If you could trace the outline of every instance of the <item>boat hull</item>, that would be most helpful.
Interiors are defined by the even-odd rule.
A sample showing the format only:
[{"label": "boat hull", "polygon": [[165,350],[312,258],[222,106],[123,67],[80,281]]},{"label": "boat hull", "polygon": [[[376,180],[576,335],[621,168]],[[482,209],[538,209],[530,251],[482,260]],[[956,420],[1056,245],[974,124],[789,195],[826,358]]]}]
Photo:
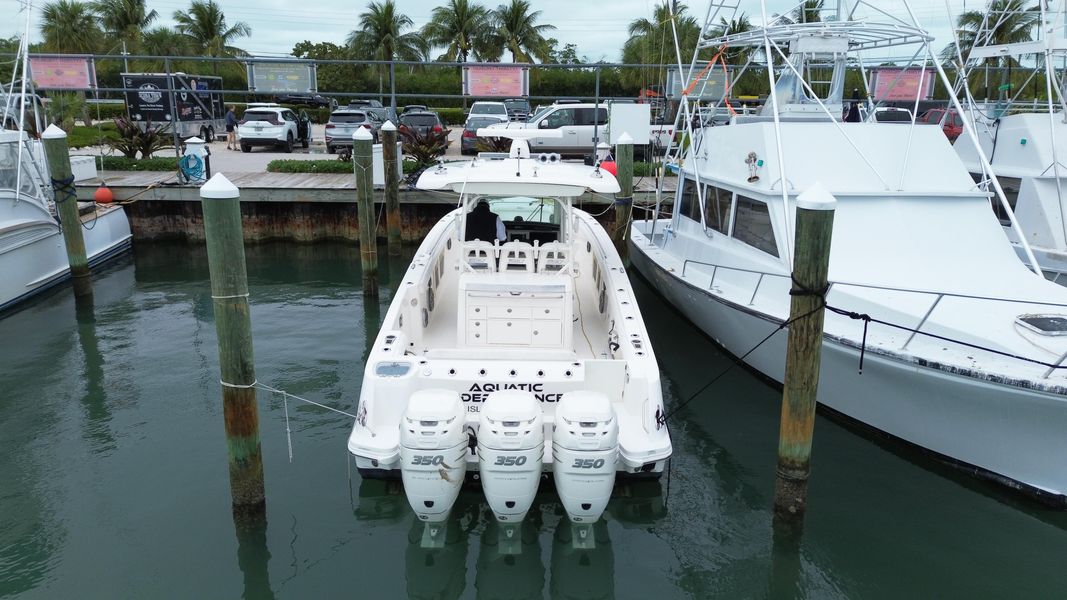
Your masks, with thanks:
[{"label": "boat hull", "polygon": [[[860,373],[860,348],[850,340],[824,336],[818,398],[819,403],[853,420],[936,454],[992,480],[1026,492],[1051,504],[1067,508],[1067,435],[1067,397],[1037,390],[990,378],[978,379],[934,363],[889,356],[868,347]],[[706,334],[735,356],[742,356],[779,327],[781,320],[727,300],[708,290],[695,287],[659,264],[648,252],[649,239],[633,227],[630,256],[633,264],[658,292]],[[783,328],[745,358],[745,364],[780,384],[784,377],[787,331]]]},{"label": "boat hull", "polygon": [[[33,221],[4,228],[0,233],[0,294],[0,311],[10,308],[69,279],[70,274],[62,232],[57,224],[47,221]],[[131,245],[131,235],[127,217],[121,207],[108,207],[95,219],[90,219],[84,225],[83,232],[90,268],[99,265],[129,249]]]}]

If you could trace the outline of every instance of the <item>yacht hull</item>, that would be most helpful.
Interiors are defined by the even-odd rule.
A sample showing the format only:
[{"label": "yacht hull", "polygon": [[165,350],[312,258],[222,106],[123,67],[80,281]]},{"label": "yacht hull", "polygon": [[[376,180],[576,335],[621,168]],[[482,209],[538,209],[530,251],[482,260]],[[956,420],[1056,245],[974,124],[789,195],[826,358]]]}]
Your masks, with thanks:
[{"label": "yacht hull", "polygon": [[[826,336],[823,343],[818,403],[864,425],[929,451],[978,475],[1028,493],[1051,504],[1067,508],[1067,435],[1067,399],[1062,395],[1030,389],[991,378],[979,379],[931,362],[889,355],[867,347],[860,373],[860,347],[851,340]],[[649,240],[636,227],[631,229],[630,255],[633,265],[677,310],[733,355],[741,356],[779,327],[781,320],[730,301],[710,291],[696,287],[661,265],[648,252]],[[747,365],[780,384],[784,379],[787,333],[784,328],[744,359]]]},{"label": "yacht hull", "polygon": [[[29,221],[10,225],[0,230],[0,311],[10,308],[69,279],[70,273],[62,233],[57,224],[47,221]],[[83,234],[90,266],[96,266],[129,249],[131,244],[131,235],[127,218],[121,207],[106,207],[96,218],[84,223]]]}]

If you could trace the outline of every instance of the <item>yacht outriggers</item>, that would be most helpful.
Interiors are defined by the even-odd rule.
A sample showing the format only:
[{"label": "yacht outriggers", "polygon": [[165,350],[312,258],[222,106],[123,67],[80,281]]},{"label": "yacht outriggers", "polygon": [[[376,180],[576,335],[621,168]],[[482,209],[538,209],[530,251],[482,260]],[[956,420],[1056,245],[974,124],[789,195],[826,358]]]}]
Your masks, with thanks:
[{"label": "yacht outriggers", "polygon": [[[842,123],[842,93],[847,56],[855,52],[915,43],[947,82],[929,45],[931,37],[913,22],[851,21],[855,6],[822,23],[772,24],[764,29],[702,40],[699,48],[752,49],[748,56],[768,61],[772,93],[759,116],[734,115],[727,126],[715,126],[703,108],[684,105],[691,144],[674,158],[680,181],[670,222],[638,221],[631,228],[631,257],[636,267],[669,301],[712,338],[760,372],[780,383],[784,375],[786,331],[777,331],[764,345],[752,350],[788,318],[796,196],[821,185],[837,199],[826,303],[837,310],[826,314],[818,402],[857,421],[950,459],[977,473],[1061,505],[1067,502],[1067,379],[1067,291],[1030,271],[1019,261],[989,208],[990,194],[978,187],[939,128],[876,122]],[[819,94],[802,75],[821,72],[825,81]],[[715,10],[707,23],[731,18]]]},{"label": "yacht outriggers", "polygon": [[503,524],[523,520],[541,481],[551,473],[569,518],[576,523],[596,522],[607,504],[616,477],[659,477],[672,448],[664,421],[659,369],[625,269],[606,232],[592,216],[572,206],[572,200],[588,191],[610,195],[620,190],[613,175],[596,167],[563,163],[556,154],[531,154],[525,138],[544,133],[514,131],[510,154],[484,155],[468,163],[443,164],[419,177],[419,189],[458,192],[458,208],[443,217],[422,242],[388,311],[367,362],[356,421],[347,445],[364,477],[402,476],[409,503],[420,519],[431,523],[445,520],[466,477],[480,482],[492,511]]}]

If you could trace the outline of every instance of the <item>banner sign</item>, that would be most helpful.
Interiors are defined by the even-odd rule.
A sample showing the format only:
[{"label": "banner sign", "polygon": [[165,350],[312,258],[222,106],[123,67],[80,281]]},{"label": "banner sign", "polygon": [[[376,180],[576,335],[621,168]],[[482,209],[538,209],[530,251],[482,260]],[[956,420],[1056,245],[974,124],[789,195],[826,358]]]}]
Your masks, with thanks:
[{"label": "banner sign", "polygon": [[222,100],[223,83],[221,78],[213,76],[149,74],[122,73],[123,86],[126,90],[126,104],[134,121],[150,121],[158,123],[175,120],[182,121],[197,121],[222,119],[225,112]]},{"label": "banner sign", "polygon": [[870,89],[875,101],[914,101],[919,90],[920,78],[923,86],[919,99],[930,99],[933,91],[934,74],[932,69],[889,67],[879,67],[871,70],[871,76]]},{"label": "banner sign", "polygon": [[82,57],[74,56],[64,57],[42,56],[29,56],[31,79],[38,89],[49,90],[91,89],[96,87],[96,82],[94,64],[91,57]]},{"label": "banner sign", "polygon": [[280,93],[308,93],[317,91],[317,84],[316,69],[314,65],[281,62],[277,63],[269,63],[255,62],[248,63],[249,83],[249,91],[267,94]]},{"label": "banner sign", "polygon": [[522,64],[473,64],[463,66],[463,94],[478,97],[520,97],[529,95],[529,66]]},{"label": "banner sign", "polygon": [[719,64],[708,67],[707,61],[698,61],[694,67],[690,76],[696,81],[690,85],[684,81],[685,75],[689,73],[688,67],[680,73],[677,65],[667,67],[667,78],[666,97],[673,99],[680,99],[688,84],[689,90],[689,98],[694,100],[717,101],[722,99],[726,94],[729,73]]}]

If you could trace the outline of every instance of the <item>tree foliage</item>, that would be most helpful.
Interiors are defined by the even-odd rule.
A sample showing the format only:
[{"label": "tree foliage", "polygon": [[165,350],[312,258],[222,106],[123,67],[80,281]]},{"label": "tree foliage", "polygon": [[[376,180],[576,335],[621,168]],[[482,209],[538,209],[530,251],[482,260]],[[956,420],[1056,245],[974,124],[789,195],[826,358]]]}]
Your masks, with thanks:
[{"label": "tree foliage", "polygon": [[548,43],[542,35],[555,29],[554,25],[536,23],[541,18],[542,10],[532,11],[529,0],[511,0],[509,4],[498,6],[492,13],[496,28],[495,36],[499,45],[511,53],[512,62],[531,62],[535,59],[545,62],[550,60]]}]

